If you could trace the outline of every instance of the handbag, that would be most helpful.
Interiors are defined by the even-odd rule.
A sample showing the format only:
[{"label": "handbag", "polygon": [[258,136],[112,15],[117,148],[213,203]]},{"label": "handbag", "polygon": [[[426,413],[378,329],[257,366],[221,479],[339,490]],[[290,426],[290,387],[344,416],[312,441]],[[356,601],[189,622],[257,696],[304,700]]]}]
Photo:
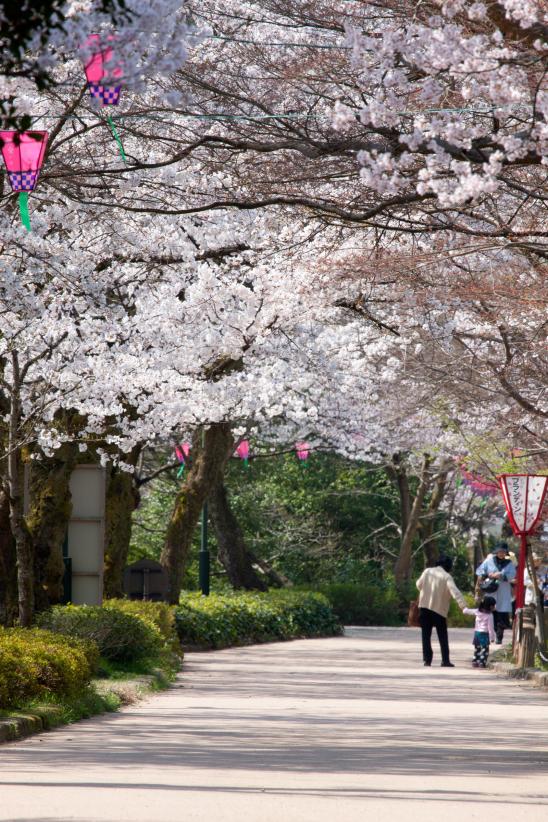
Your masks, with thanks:
[{"label": "handbag", "polygon": [[486,578],[480,582],[479,587],[482,593],[486,594],[495,593],[498,589],[499,581],[494,579]]},{"label": "handbag", "polygon": [[420,627],[420,614],[418,600],[410,601],[408,615],[408,627]]}]

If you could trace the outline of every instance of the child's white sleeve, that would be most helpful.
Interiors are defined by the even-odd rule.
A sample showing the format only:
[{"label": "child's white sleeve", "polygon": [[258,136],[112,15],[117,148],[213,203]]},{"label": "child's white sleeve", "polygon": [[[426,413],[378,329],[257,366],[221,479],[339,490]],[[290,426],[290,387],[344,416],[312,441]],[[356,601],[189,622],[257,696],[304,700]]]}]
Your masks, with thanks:
[{"label": "child's white sleeve", "polygon": [[473,616],[477,615],[478,611],[478,609],[470,608],[466,607],[462,609],[464,614],[475,615]]}]

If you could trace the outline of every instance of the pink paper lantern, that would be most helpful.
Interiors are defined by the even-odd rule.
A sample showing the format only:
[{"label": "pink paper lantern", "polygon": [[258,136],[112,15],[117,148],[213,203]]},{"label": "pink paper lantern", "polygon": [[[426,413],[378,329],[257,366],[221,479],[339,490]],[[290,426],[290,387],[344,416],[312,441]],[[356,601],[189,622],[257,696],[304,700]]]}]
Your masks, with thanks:
[{"label": "pink paper lantern", "polygon": [[295,446],[297,457],[303,463],[307,461],[310,451],[310,445],[306,442],[298,442]]},{"label": "pink paper lantern", "polygon": [[11,187],[14,192],[29,192],[34,191],[43,162],[48,136],[46,131],[28,131],[24,132],[10,131],[0,131],[0,138],[2,155],[6,166]]},{"label": "pink paper lantern", "polygon": [[249,449],[249,442],[246,440],[242,440],[239,444],[236,449],[236,453],[239,458],[243,460],[246,467],[248,467]]},{"label": "pink paper lantern", "polygon": [[28,193],[34,191],[43,162],[47,143],[48,135],[46,131],[28,131],[24,132],[10,131],[0,131],[0,146],[3,158],[8,172],[8,176],[12,190],[18,193],[18,197],[21,220],[27,231],[31,230],[28,208]]},{"label": "pink paper lantern", "polygon": [[[91,34],[86,41],[86,47],[94,52],[84,67],[90,93],[93,98],[99,100],[103,106],[118,105],[121,91],[121,83],[116,82],[122,79],[123,73],[121,63],[113,64],[113,58],[114,52],[112,47],[108,46],[101,48],[101,37],[97,34]],[[112,41],[116,40],[115,35],[108,35],[107,40]],[[102,82],[106,79],[107,83]]]},{"label": "pink paper lantern", "polygon": [[177,479],[183,476],[186,463],[190,453],[190,443],[186,442],[179,445],[175,446],[175,454],[177,459],[180,464],[177,474]]}]

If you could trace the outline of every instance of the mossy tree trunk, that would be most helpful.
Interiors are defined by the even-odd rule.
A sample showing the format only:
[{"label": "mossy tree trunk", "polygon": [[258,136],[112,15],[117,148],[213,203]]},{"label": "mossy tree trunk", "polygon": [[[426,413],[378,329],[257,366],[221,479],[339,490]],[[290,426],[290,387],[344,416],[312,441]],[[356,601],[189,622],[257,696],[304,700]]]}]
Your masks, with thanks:
[{"label": "mossy tree trunk", "polygon": [[394,459],[391,466],[387,470],[389,475],[396,485],[399,491],[402,516],[401,529],[400,548],[394,569],[396,588],[404,595],[410,580],[412,565],[412,553],[413,543],[416,536],[424,501],[431,481],[431,467],[432,459],[430,455],[424,454],[422,463],[418,486],[413,499],[410,492],[406,469],[400,460]]},{"label": "mossy tree trunk", "polygon": [[183,485],[176,498],[173,512],[168,526],[164,548],[161,557],[161,562],[168,574],[170,589],[169,599],[172,604],[176,604],[179,599],[183,577],[190,550],[195,529],[198,523],[201,510],[213,487],[220,482],[234,445],[229,423],[215,423],[203,432],[203,445],[201,430],[195,433],[192,444],[192,459]]},{"label": "mossy tree trunk", "polygon": [[72,511],[72,505],[70,491],[70,477],[80,457],[77,445],[73,443],[64,443],[52,456],[33,461],[30,468],[30,501],[26,519],[33,546],[34,560],[35,595],[35,610],[40,611],[61,601],[63,593],[64,564],[62,551]]},{"label": "mossy tree trunk", "polygon": [[420,518],[419,527],[419,532],[423,547],[424,556],[427,566],[433,566],[439,558],[439,552],[437,543],[436,528],[438,513],[442,502],[445,496],[447,488],[447,480],[450,467],[450,463],[444,463],[434,480],[426,509]]},{"label": "mossy tree trunk", "polygon": [[22,421],[21,388],[23,377],[17,352],[11,351],[12,381],[9,404],[8,443],[6,465],[7,463],[7,483],[9,499],[9,518],[11,531],[14,539],[16,556],[18,601],[18,622],[23,627],[28,627],[32,624],[34,613],[34,576],[32,544],[24,515],[24,490],[22,452],[21,444],[22,434]]},{"label": "mossy tree trunk", "polygon": [[[123,572],[127,563],[132,531],[132,515],[139,503],[139,493],[136,487],[134,474],[122,470],[113,464],[108,470],[107,474],[105,527],[104,595],[107,598],[123,596]],[[135,467],[143,447],[139,445],[133,449],[129,455],[124,455],[123,461]]]},{"label": "mossy tree trunk", "polygon": [[11,530],[9,518],[9,497],[7,491],[0,486],[0,624],[8,626],[13,625],[17,619],[18,611],[17,584],[17,573],[15,544]]},{"label": "mossy tree trunk", "polygon": [[225,569],[231,585],[236,589],[267,590],[267,586],[255,570],[253,566],[251,557],[246,548],[243,534],[235,515],[231,508],[226,488],[222,480],[213,487],[208,497],[208,501],[211,517],[217,540],[219,560]]}]

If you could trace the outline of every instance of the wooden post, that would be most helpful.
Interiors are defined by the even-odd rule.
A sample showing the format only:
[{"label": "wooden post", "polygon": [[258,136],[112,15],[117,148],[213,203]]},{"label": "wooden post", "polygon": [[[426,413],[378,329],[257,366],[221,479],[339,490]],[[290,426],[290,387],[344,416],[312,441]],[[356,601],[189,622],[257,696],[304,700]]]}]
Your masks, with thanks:
[{"label": "wooden post", "polygon": [[526,605],[522,610],[522,616],[521,635],[518,639],[517,648],[517,663],[519,668],[523,669],[533,667],[536,647],[535,624],[535,609],[534,605]]}]

